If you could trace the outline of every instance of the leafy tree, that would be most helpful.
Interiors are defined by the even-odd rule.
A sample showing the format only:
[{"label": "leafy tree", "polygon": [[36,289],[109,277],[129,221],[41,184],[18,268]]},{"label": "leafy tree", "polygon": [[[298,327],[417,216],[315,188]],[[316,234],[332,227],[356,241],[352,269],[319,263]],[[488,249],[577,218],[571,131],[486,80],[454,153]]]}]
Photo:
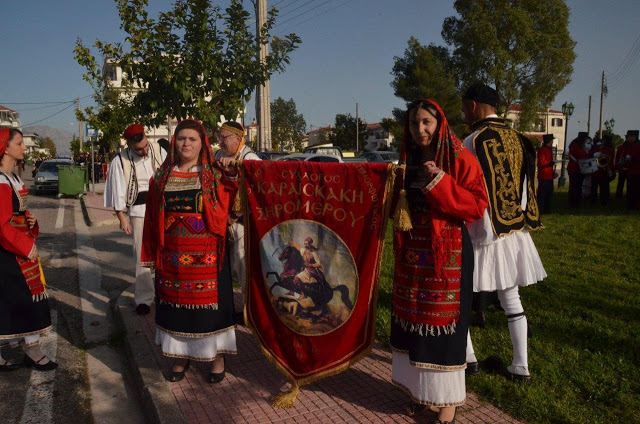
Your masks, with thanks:
[{"label": "leafy tree", "polygon": [[[223,9],[210,0],[176,0],[170,11],[160,13],[155,19],[149,17],[146,8],[149,0],[115,0],[121,22],[121,28],[126,33],[125,44],[96,41],[94,46],[104,58],[112,60],[121,67],[123,74],[122,87],[115,91],[102,76],[95,58],[81,40],[76,41],[75,58],[87,71],[83,77],[94,87],[97,109],[85,109],[88,121],[107,134],[103,125],[111,119],[118,122],[119,132],[123,130],[123,123],[136,120],[147,126],[162,126],[169,117],[180,119],[194,117],[204,122],[206,128],[215,128],[222,114],[226,119],[235,119],[243,108],[256,86],[266,82],[274,72],[281,72],[290,61],[289,55],[301,42],[294,33],[281,38],[270,38],[269,32],[275,24],[277,11],[271,7],[266,22],[257,33],[250,29],[251,14],[244,8],[242,0],[230,0],[228,6]],[[256,56],[256,45],[270,43],[271,51],[264,62]]]},{"label": "leafy tree", "polygon": [[[393,135],[394,139],[391,147],[396,150],[399,150],[400,146],[400,142],[404,136],[403,122],[401,119],[383,118],[380,123],[382,128],[386,131]],[[404,115],[404,111],[394,108],[394,113]]]},{"label": "leafy tree", "polygon": [[391,84],[395,95],[409,103],[418,98],[426,98],[435,100],[442,108],[449,121],[453,122],[458,121],[461,113],[461,97],[456,85],[457,83],[454,70],[452,66],[452,61],[446,48],[432,44],[423,47],[416,38],[411,37],[408,42],[408,46],[402,57],[395,57],[392,72],[394,78]]},{"label": "leafy tree", "polygon": [[57,155],[57,148],[54,142],[51,138],[47,136],[46,138],[40,139],[38,144],[40,148],[44,148],[48,149],[51,156],[54,157]]},{"label": "leafy tree", "polygon": [[364,146],[366,135],[366,123],[362,119],[358,118],[358,125],[356,129],[356,119],[350,114],[337,114],[335,118],[335,125],[328,137],[330,142],[346,151],[356,150],[356,131],[358,130],[360,145],[360,150]]},{"label": "leafy tree", "polygon": [[271,103],[271,112],[272,142],[274,150],[281,147],[285,150],[298,151],[302,150],[302,143],[304,135],[306,131],[306,122],[302,114],[298,114],[296,105],[293,99],[286,101],[279,97]]},{"label": "leafy tree", "polygon": [[81,141],[77,136],[76,138],[75,133],[70,143],[70,150],[72,154],[74,157],[80,154]]},{"label": "leafy tree", "polygon": [[522,109],[519,120],[520,129],[525,130],[529,129],[537,116],[537,112],[552,103],[557,93],[570,82],[573,69],[575,43],[569,34],[569,9],[563,0],[455,0],[454,7],[459,16],[447,17],[443,24],[442,35],[445,41],[452,49],[452,60],[460,88],[479,81],[494,85],[501,96],[499,110],[505,117],[510,105],[520,102]]}]

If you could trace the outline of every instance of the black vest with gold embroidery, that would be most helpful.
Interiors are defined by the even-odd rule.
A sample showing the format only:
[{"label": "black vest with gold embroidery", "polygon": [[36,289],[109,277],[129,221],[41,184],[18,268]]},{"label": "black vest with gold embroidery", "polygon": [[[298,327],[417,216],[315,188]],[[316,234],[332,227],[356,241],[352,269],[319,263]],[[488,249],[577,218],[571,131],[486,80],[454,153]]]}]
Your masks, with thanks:
[{"label": "black vest with gold embroidery", "polygon": [[[497,118],[488,118],[475,123],[472,129],[477,132],[473,139],[472,145],[483,171],[489,202],[488,211],[494,233],[498,237],[528,228],[536,229],[542,226],[536,197],[535,186],[537,169],[535,148],[529,139],[515,130],[508,127],[503,119]],[[527,202],[525,212],[521,207],[525,177],[526,177]]]}]

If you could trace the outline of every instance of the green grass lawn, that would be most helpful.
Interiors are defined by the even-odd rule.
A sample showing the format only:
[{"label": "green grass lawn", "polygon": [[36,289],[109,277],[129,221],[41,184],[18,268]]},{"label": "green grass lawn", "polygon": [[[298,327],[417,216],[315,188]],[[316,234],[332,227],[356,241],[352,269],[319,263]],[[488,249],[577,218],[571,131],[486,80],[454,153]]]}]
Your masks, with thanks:
[{"label": "green grass lawn", "polygon": [[[640,213],[626,211],[624,202],[613,199],[607,207],[585,203],[579,211],[567,210],[567,189],[554,193],[554,212],[541,218],[546,228],[532,234],[548,275],[544,281],[519,290],[533,335],[529,342],[529,366],[533,379],[529,385],[511,382],[500,376],[481,372],[467,379],[468,389],[512,415],[529,423],[571,423],[640,422]],[[471,328],[475,351],[480,361],[489,356],[498,356],[507,365],[511,363],[512,349],[505,314],[490,307],[487,316],[487,328]],[[377,321],[377,338],[388,345],[390,331],[393,267],[391,235],[389,230],[384,253],[384,262],[381,272]]]}]

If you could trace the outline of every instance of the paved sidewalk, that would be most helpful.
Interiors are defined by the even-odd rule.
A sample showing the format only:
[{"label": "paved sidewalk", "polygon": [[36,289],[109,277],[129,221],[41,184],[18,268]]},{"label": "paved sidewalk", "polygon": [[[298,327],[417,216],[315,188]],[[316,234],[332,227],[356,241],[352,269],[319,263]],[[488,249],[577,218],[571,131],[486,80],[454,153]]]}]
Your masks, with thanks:
[{"label": "paved sidewalk", "polygon": [[[239,325],[236,332],[238,355],[227,355],[225,380],[220,384],[208,384],[209,363],[193,362],[183,381],[169,384],[164,378],[169,375],[173,360],[164,357],[155,342],[154,310],[143,318],[135,314],[132,288],[122,293],[116,305],[116,313],[126,332],[126,350],[132,369],[145,402],[148,417],[152,422],[178,424],[238,423],[428,423],[433,421],[435,414],[427,412],[411,418],[406,415],[405,408],[409,400],[409,396],[391,383],[391,352],[377,344],[370,354],[347,371],[303,387],[293,408],[287,409],[273,408],[269,402],[273,396],[289,388],[289,383],[263,355],[248,328]],[[479,401],[474,394],[468,393],[466,404],[458,409],[456,423],[515,423],[519,422],[493,406]],[[86,195],[84,204],[92,226],[117,224],[113,212],[102,207],[102,197]],[[240,309],[239,296],[236,296],[236,310]]]},{"label": "paved sidewalk", "polygon": [[104,188],[104,183],[96,184],[96,194],[89,192],[84,195],[81,199],[83,207],[87,214],[89,221],[89,225],[93,227],[118,224],[119,222],[114,212],[113,208],[105,208],[103,205],[103,197],[102,192]]},{"label": "paved sidewalk", "polygon": [[[383,423],[402,423],[431,422],[436,415],[428,412],[410,419],[404,412],[409,399],[407,395],[391,383],[391,353],[380,346],[375,346],[370,355],[345,372],[302,387],[294,407],[289,409],[272,408],[270,398],[290,386],[287,381],[262,354],[249,330],[243,326],[239,326],[236,332],[238,355],[227,355],[226,378],[221,384],[213,385],[206,381],[210,364],[192,361],[192,366],[180,383],[166,383],[187,422],[196,424],[211,423]],[[491,405],[479,402],[475,395],[469,393],[467,403],[458,410],[457,423],[516,423],[519,422]],[[145,317],[136,317],[153,351],[153,355],[164,377],[169,375],[173,360],[163,357],[155,342],[155,325],[153,312]]]}]

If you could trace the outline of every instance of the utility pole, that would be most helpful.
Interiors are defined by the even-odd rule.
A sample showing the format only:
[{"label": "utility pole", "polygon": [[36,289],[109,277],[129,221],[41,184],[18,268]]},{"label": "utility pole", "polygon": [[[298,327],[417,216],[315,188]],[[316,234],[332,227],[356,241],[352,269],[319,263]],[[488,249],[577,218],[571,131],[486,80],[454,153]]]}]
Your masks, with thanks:
[{"label": "utility pole", "polygon": [[[83,151],[83,139],[82,122],[78,120],[78,135],[80,144],[79,147],[79,152],[82,153]],[[76,97],[75,101],[78,113],[79,111],[80,113],[80,99]]]},{"label": "utility pole", "polygon": [[605,93],[606,89],[605,80],[605,73],[604,69],[602,73],[601,90],[601,99],[600,106],[599,127],[599,137],[602,137],[602,130],[603,106]]},{"label": "utility pole", "polygon": [[591,113],[592,97],[593,96],[589,95],[588,108],[588,116],[587,129],[587,133],[590,134],[591,118]]},{"label": "utility pole", "polygon": [[[271,150],[271,125],[270,102],[270,81],[268,78],[264,84],[257,87],[256,93],[256,117],[258,125],[258,151]],[[259,34],[267,19],[267,0],[255,0],[256,12],[256,33]],[[266,58],[268,54],[268,44],[257,44],[257,51],[258,59],[262,64],[266,63]]]},{"label": "utility pole", "polygon": [[356,148],[356,152],[360,151],[359,150],[359,105],[360,104],[356,103]]}]

